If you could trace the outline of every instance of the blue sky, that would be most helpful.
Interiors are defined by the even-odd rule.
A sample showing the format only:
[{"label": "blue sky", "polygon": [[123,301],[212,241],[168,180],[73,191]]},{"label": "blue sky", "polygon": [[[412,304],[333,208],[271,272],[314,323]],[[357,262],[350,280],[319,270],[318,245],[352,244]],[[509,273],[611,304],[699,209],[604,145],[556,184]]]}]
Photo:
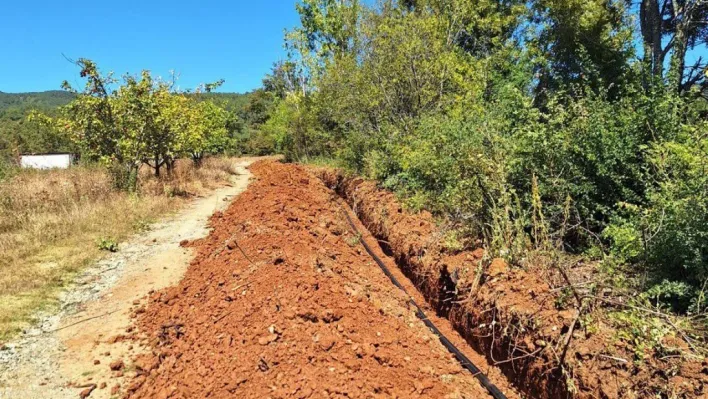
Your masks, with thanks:
[{"label": "blue sky", "polygon": [[229,92],[244,92],[258,87],[264,74],[268,72],[273,62],[285,57],[283,46],[283,31],[298,24],[294,0],[243,0],[221,1],[214,0],[180,1],[146,0],[100,1],[53,0],[23,1],[5,1],[0,12],[0,91],[9,92],[40,91],[58,89],[63,79],[78,84],[78,68],[67,61],[62,54],[74,59],[83,57],[95,60],[104,71],[112,70],[117,74],[136,73],[145,68],[160,76],[167,77],[171,69],[180,73],[179,85],[183,88],[194,88],[200,83],[213,81],[223,78],[226,82],[220,91]]},{"label": "blue sky", "polygon": [[[158,76],[168,77],[170,69],[180,73],[179,86],[185,89],[223,78],[226,82],[220,92],[245,92],[260,86],[261,80],[274,62],[285,57],[283,46],[283,31],[298,24],[294,0],[199,0],[195,1],[165,0],[80,1],[74,0],[5,1],[0,10],[0,91],[9,92],[40,91],[58,89],[63,80],[68,80],[76,86],[80,84],[77,68],[63,57],[75,59],[82,57],[94,59],[104,71],[113,71],[117,74],[137,73],[146,68]],[[708,50],[701,48],[690,53],[686,60],[690,63],[700,56],[708,56]]]}]

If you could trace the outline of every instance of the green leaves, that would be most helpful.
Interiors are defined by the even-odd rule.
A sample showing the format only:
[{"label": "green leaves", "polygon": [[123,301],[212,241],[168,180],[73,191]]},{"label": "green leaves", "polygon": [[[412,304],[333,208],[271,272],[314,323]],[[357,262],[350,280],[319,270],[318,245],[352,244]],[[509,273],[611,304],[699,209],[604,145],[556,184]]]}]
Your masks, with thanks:
[{"label": "green leaves", "polygon": [[[87,80],[81,92],[64,83],[65,89],[76,93],[76,98],[61,110],[61,117],[55,119],[39,117],[32,118],[55,126],[69,135],[80,146],[83,157],[110,165],[123,182],[118,185],[133,189],[139,164],[148,164],[158,176],[164,166],[170,171],[175,159],[181,156],[190,156],[197,164],[206,153],[223,151],[227,143],[227,125],[229,117],[227,112],[209,101],[199,101],[198,95],[177,90],[174,85],[175,80],[167,81],[153,78],[149,71],[143,71],[139,76],[125,75],[120,82],[110,73],[102,74],[94,62],[82,58],[76,62],[80,69],[80,75]],[[202,86],[207,93],[221,85],[222,80]]]}]

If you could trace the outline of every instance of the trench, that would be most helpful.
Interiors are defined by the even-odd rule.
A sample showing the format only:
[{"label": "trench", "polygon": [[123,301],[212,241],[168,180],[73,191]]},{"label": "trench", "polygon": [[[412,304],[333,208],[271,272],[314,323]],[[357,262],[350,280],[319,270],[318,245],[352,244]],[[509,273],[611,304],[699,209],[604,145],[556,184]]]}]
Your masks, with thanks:
[{"label": "trench", "polygon": [[[457,359],[461,366],[468,370],[495,399],[508,399],[498,387],[492,383],[489,379],[469,358],[456,347],[454,343],[447,338],[427,316],[422,309],[413,298],[409,298],[409,304],[415,309],[416,315],[438,338],[446,349]],[[365,240],[362,240],[362,244],[367,252],[373,259],[394,285],[410,297],[406,290],[369,246]],[[352,220],[348,212],[345,214],[351,229],[359,235],[361,234]]]},{"label": "trench", "polygon": [[[574,396],[561,369],[549,362],[539,363],[538,358],[518,356],[515,343],[508,337],[498,338],[481,336],[474,331],[476,326],[492,323],[496,320],[505,318],[508,324],[521,323],[515,315],[507,313],[505,309],[494,306],[484,311],[472,312],[460,305],[460,294],[456,292],[456,283],[446,266],[436,269],[434,275],[420,271],[422,266],[421,260],[426,254],[419,249],[401,247],[392,239],[389,229],[384,227],[386,215],[375,211],[381,204],[376,201],[368,201],[368,195],[358,195],[356,186],[365,180],[358,178],[346,177],[338,173],[318,171],[317,175],[336,195],[349,205],[351,211],[376,240],[380,250],[393,261],[439,317],[448,321],[451,328],[463,337],[469,347],[473,350],[487,359],[488,364],[498,368],[512,386],[525,397],[545,399],[570,399]],[[480,286],[484,286],[486,275],[480,276]]]}]

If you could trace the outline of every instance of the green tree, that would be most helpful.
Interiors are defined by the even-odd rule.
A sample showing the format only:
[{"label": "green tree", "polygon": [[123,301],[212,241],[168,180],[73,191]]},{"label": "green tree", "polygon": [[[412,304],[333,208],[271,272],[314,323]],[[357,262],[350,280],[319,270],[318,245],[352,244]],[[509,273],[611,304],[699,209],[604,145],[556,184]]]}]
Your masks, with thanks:
[{"label": "green tree", "polygon": [[552,93],[573,85],[579,85],[590,88],[596,92],[610,87],[610,96],[615,97],[625,80],[629,67],[629,61],[633,54],[632,32],[623,0],[537,0],[533,2],[534,20],[540,33],[532,41],[532,48],[538,49],[539,70],[540,80],[536,90],[539,100],[547,99]]},{"label": "green tree", "polygon": [[181,114],[183,119],[183,124],[177,126],[177,135],[178,145],[175,152],[186,153],[192,159],[196,166],[200,166],[205,155],[211,153],[222,153],[228,145],[228,135],[227,126],[229,119],[228,112],[210,101],[198,102],[191,101],[183,96],[174,96],[175,102],[171,114],[174,120],[179,120]]},{"label": "green tree", "polygon": [[[75,99],[62,109],[62,117],[55,122],[71,135],[82,151],[84,157],[111,165],[121,186],[131,189],[135,187],[137,171],[141,164],[149,165],[159,177],[164,166],[170,173],[176,158],[186,153],[199,163],[206,152],[223,150],[228,117],[225,111],[209,101],[198,101],[197,97],[175,90],[174,79],[168,82],[153,78],[148,71],[143,71],[139,76],[125,75],[121,83],[110,74],[102,75],[93,61],[81,59],[76,62],[81,68],[81,76],[87,79],[82,92],[74,90],[66,81],[63,87],[76,95]],[[222,83],[217,82],[203,87],[208,92]]]}]

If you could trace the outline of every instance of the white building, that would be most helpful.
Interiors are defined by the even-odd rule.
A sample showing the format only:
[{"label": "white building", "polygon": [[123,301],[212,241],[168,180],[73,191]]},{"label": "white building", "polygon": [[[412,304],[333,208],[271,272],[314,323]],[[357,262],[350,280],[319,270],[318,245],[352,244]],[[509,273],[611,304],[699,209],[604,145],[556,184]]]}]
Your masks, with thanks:
[{"label": "white building", "polygon": [[63,169],[70,167],[75,159],[73,154],[64,153],[62,154],[47,154],[25,155],[21,155],[20,164],[23,168],[46,169],[58,168]]}]

